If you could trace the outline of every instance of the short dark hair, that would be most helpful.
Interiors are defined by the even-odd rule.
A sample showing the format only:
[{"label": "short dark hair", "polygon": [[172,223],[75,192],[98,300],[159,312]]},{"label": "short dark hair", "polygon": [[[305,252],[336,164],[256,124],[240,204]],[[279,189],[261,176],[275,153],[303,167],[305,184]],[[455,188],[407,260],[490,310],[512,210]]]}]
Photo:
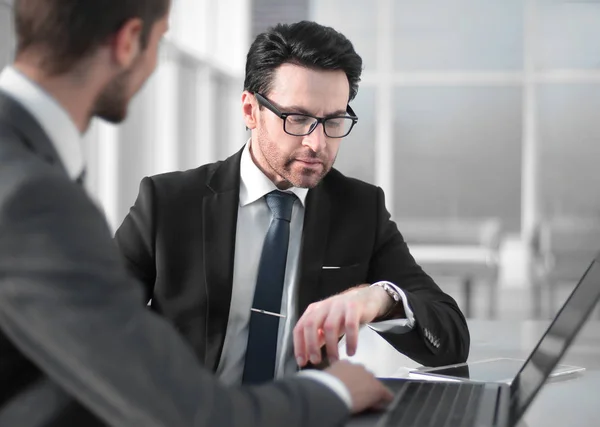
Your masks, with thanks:
[{"label": "short dark hair", "polygon": [[250,92],[267,95],[271,89],[275,71],[280,66],[286,63],[290,63],[318,70],[343,70],[348,78],[350,87],[349,100],[353,100],[357,93],[362,71],[362,59],[356,52],[351,42],[342,34],[332,28],[308,21],[302,21],[292,24],[279,24],[258,35],[252,44],[247,55],[244,89]]},{"label": "short dark hair", "polygon": [[91,55],[129,20],[135,18],[140,18],[144,25],[141,36],[141,45],[146,48],[153,25],[166,14],[170,5],[170,0],[15,0],[14,15],[17,40],[17,56],[31,48],[39,48],[43,55],[42,66],[46,72],[53,74],[61,74],[68,71],[81,60]]}]

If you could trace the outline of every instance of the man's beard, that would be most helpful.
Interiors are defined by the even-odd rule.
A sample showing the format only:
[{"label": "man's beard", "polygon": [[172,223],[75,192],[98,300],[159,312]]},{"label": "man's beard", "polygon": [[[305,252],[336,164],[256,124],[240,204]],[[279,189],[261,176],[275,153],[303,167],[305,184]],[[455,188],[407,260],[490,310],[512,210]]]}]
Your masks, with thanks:
[{"label": "man's beard", "polygon": [[103,119],[111,123],[119,123],[126,119],[129,100],[127,94],[128,82],[131,74],[131,70],[126,70],[111,81],[105,88],[97,99],[94,106],[93,115]]},{"label": "man's beard", "polygon": [[[271,140],[268,134],[262,128],[258,133],[258,142],[263,156],[269,168],[278,175],[289,183],[290,186],[301,188],[314,188],[325,177],[332,167],[333,162],[329,165],[328,159],[306,148],[301,149],[291,154],[290,158],[282,158],[277,148],[277,143]],[[321,160],[323,164],[323,169],[320,173],[316,173],[312,170],[308,168],[300,170],[291,168],[296,157],[307,158],[312,158]]]}]

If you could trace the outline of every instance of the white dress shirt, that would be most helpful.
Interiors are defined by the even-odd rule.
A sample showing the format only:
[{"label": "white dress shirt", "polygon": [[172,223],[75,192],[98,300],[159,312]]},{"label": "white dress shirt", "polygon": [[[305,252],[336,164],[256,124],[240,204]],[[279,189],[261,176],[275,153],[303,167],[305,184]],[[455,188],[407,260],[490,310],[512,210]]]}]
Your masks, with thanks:
[{"label": "white dress shirt", "polygon": [[[243,373],[249,329],[249,323],[263,242],[271,222],[271,213],[263,196],[278,188],[255,164],[250,155],[250,142],[248,142],[241,155],[239,201],[235,248],[232,297],[223,351],[217,370],[219,377],[227,384],[240,384]],[[294,203],[290,225],[290,235],[280,315],[285,316],[280,319],[277,347],[275,377],[279,378],[296,373],[298,369],[293,350],[293,328],[299,318],[295,308],[299,262],[307,189],[293,187],[286,191],[296,194],[297,199]],[[368,325],[379,332],[388,331],[402,333],[409,331],[414,325],[414,316],[401,289],[391,284],[400,294],[408,318],[376,323]],[[302,371],[300,375],[309,375],[313,378],[323,380],[335,389],[341,384],[347,396],[344,400],[349,403],[349,394],[341,382],[336,378],[319,371]]]},{"label": "white dress shirt", "polygon": [[[234,258],[233,285],[231,304],[224,346],[217,373],[227,384],[240,384],[243,373],[250,317],[263,243],[271,221],[271,212],[265,201],[264,196],[277,188],[252,161],[248,143],[242,153],[240,169],[240,190]],[[290,226],[290,233],[281,309],[280,314],[284,316],[279,323],[275,377],[297,372],[297,367],[293,353],[293,344],[290,338],[295,323],[294,314],[294,291],[296,287],[297,271],[304,217],[304,205],[308,189],[292,188],[288,191],[294,193],[298,198],[294,201]]]},{"label": "white dress shirt", "polygon": [[0,73],[0,90],[22,105],[37,121],[48,136],[57,152],[71,179],[78,179],[84,168],[84,161],[81,144],[81,134],[69,115],[56,100],[43,89],[10,65]]}]

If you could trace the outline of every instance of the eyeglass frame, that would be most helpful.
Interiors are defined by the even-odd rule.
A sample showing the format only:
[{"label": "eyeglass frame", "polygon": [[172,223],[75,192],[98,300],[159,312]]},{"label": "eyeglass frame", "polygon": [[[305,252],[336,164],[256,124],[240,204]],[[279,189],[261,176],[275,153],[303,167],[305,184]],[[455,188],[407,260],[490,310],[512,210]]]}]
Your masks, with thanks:
[{"label": "eyeglass frame", "polygon": [[[340,139],[349,135],[358,121],[358,118],[351,107],[348,104],[346,111],[348,115],[342,116],[316,117],[309,114],[299,113],[285,113],[280,110],[266,97],[257,92],[253,92],[254,95],[260,105],[266,108],[283,120],[283,126],[284,132],[292,136],[305,136],[310,135],[321,123],[325,135],[330,138]],[[286,128],[287,117],[293,115],[308,117],[316,120],[315,124],[312,127],[307,133],[299,135],[288,132]],[[328,135],[324,124],[328,119],[341,119],[339,118],[352,119],[352,124],[346,134],[342,136],[332,136]]]}]

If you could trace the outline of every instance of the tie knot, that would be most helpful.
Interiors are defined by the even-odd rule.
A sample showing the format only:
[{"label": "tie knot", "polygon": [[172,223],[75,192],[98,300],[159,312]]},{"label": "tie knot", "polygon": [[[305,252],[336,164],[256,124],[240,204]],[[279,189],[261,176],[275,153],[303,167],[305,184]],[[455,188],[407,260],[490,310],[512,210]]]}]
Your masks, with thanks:
[{"label": "tie knot", "polygon": [[296,200],[295,194],[278,191],[272,191],[265,196],[266,202],[272,213],[274,219],[282,219],[289,222],[291,221],[292,210],[294,201]]}]

